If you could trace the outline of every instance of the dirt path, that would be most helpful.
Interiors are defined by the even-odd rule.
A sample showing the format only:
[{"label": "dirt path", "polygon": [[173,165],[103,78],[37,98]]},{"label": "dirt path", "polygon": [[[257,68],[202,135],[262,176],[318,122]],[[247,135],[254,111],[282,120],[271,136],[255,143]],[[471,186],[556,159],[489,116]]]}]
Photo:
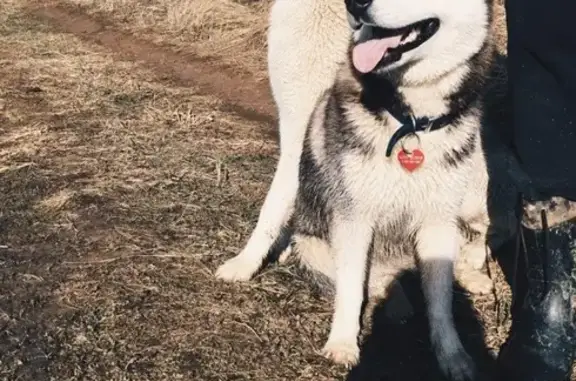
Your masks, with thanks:
[{"label": "dirt path", "polygon": [[[281,307],[275,305],[275,294],[290,294],[310,298],[302,283],[286,287],[269,278],[242,291],[240,287],[222,285],[214,279],[211,269],[238,250],[264,192],[275,163],[276,145],[261,133],[265,129],[257,111],[234,107],[238,114],[230,113],[223,101],[205,92],[213,90],[195,82],[194,71],[185,72],[183,57],[168,59],[155,50],[136,49],[127,57],[89,37],[60,32],[42,16],[31,17],[16,3],[0,6],[0,380],[131,381],[262,379],[282,361],[273,350],[285,353],[293,343],[310,354],[309,335],[268,345],[274,336],[289,337],[290,315],[283,316]],[[90,36],[125,44],[128,40],[95,28]],[[270,380],[296,380],[292,369],[283,369]],[[320,307],[305,302],[294,311],[317,313]],[[156,61],[134,63],[137,54],[156,54]],[[264,352],[268,359],[257,370],[252,366]],[[229,92],[234,98],[242,96],[238,86]]]},{"label": "dirt path", "polygon": [[251,121],[264,122],[271,125],[275,122],[276,112],[267,83],[254,83],[251,77],[237,69],[225,66],[216,61],[203,59],[192,55],[183,55],[150,42],[142,40],[117,28],[111,24],[87,15],[72,7],[57,3],[45,3],[29,5],[29,12],[58,30],[76,35],[85,40],[100,45],[116,54],[122,59],[140,63],[156,72],[159,78],[174,80],[183,85],[198,87],[203,93],[215,96],[225,102],[224,110],[235,113]]}]

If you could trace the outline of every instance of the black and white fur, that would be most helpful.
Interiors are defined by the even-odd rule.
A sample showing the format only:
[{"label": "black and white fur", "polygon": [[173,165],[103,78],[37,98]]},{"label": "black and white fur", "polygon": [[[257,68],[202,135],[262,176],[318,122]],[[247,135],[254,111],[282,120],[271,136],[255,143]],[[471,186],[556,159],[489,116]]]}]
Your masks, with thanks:
[{"label": "black and white fur", "polygon": [[[333,280],[336,286],[335,307],[330,334],[324,349],[326,355],[341,363],[354,364],[360,352],[357,343],[365,283],[370,288],[378,287],[385,273],[390,273],[391,261],[415,257],[420,270],[431,330],[431,341],[443,372],[455,380],[475,379],[475,366],[462,345],[454,326],[452,314],[453,267],[464,244],[464,250],[483,251],[491,223],[505,230],[513,227],[514,190],[507,182],[507,159],[489,130],[497,126],[487,126],[486,97],[494,97],[487,90],[491,88],[495,71],[495,51],[490,40],[491,4],[486,0],[461,1],[455,0],[374,0],[368,11],[370,22],[379,27],[398,28],[432,16],[440,18],[440,27],[437,33],[420,47],[403,54],[399,61],[366,74],[358,73],[350,63],[344,64],[333,87],[321,98],[311,118],[304,144],[300,166],[299,189],[294,216],[294,250],[304,264]],[[450,124],[436,131],[418,133],[418,138],[411,137],[395,147],[391,157],[384,155],[392,134],[400,127],[400,122],[387,110],[399,102],[414,115],[435,118],[448,114],[454,116]],[[418,148],[425,152],[425,161],[421,168],[411,174],[402,168],[396,158],[398,150]],[[502,205],[503,215],[490,221],[489,200],[497,199]],[[496,158],[503,156],[500,173],[489,173],[486,157]],[[466,243],[461,226],[466,225],[480,233],[478,238]],[[353,44],[373,26],[364,24],[354,33]],[[489,188],[493,176],[499,176],[499,187]]]},{"label": "black and white fur", "polygon": [[[474,379],[474,366],[455,330],[451,313],[453,266],[460,254],[473,259],[473,268],[480,269],[486,255],[484,244],[492,224],[508,229],[515,217],[504,212],[498,222],[489,213],[490,201],[497,201],[510,208],[514,192],[503,184],[497,189],[489,189],[491,168],[487,166],[485,148],[491,145],[480,126],[488,114],[485,105],[493,71],[493,50],[490,38],[490,0],[375,0],[369,10],[371,22],[383,27],[396,28],[433,16],[440,19],[441,27],[430,40],[392,65],[363,76],[353,70],[346,57],[350,31],[345,20],[344,0],[276,0],[272,13],[269,41],[269,67],[273,91],[280,113],[281,157],[256,228],[243,251],[218,269],[217,276],[227,280],[248,280],[259,269],[269,249],[291,217],[295,231],[293,249],[305,266],[325,276],[335,284],[335,309],[330,334],[324,349],[325,354],[340,363],[353,364],[359,356],[357,340],[365,283],[373,294],[379,293],[398,269],[407,266],[415,256],[421,270],[431,329],[431,338],[440,366],[454,380]],[[438,131],[419,134],[419,146],[426,155],[424,166],[413,173],[404,172],[396,160],[397,146],[389,159],[384,155],[389,139],[400,124],[385,110],[390,97],[401,99],[416,116],[436,117],[453,111],[458,115],[452,124]],[[462,224],[480,234],[476,239],[467,242],[462,232]],[[494,150],[492,158],[502,157],[502,171],[508,167],[507,154]],[[415,139],[405,139],[404,148],[414,148]],[[355,32],[353,41],[366,31]]]},{"label": "black and white fur", "polygon": [[[344,0],[276,0],[271,9],[268,39],[268,69],[273,95],[279,111],[280,157],[273,180],[260,212],[257,224],[242,252],[218,268],[215,276],[226,281],[247,281],[260,269],[267,254],[292,215],[298,186],[298,167],[306,128],[311,114],[319,98],[334,82],[339,65],[346,60],[351,31],[347,21]],[[459,278],[472,293],[486,293],[491,289],[486,277],[476,271],[460,271]],[[462,255],[466,268],[477,270],[484,266],[485,253],[482,247],[468,249],[469,255]]]}]

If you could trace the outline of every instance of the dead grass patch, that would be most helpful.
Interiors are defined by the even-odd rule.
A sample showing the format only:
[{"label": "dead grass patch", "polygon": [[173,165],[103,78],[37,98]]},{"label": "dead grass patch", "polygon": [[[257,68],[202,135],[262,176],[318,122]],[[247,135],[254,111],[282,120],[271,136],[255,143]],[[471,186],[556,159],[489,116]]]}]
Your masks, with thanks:
[{"label": "dead grass patch", "polygon": [[[103,0],[65,0],[80,6],[87,11],[104,15],[124,27],[156,42],[166,44],[183,51],[191,51],[202,56],[209,57],[215,56],[228,63],[248,71],[258,80],[263,80],[267,77],[266,68],[266,33],[268,26],[268,13],[273,0],[221,0],[217,1],[197,0]],[[505,53],[506,45],[505,11],[503,1],[498,0],[494,10],[496,22],[494,31],[499,50]]]},{"label": "dead grass patch", "polygon": [[[0,284],[0,379],[115,380],[278,381],[400,379],[407,381],[438,376],[426,337],[426,320],[422,312],[412,320],[398,323],[379,318],[387,306],[376,306],[367,320],[379,321],[364,343],[366,362],[351,374],[321,358],[317,352],[327,336],[331,303],[317,295],[292,267],[271,267],[249,284],[231,285],[215,281],[211,271],[241,248],[255,221],[276,164],[276,145],[264,137],[261,126],[222,112],[222,101],[199,93],[193,88],[169,83],[132,62],[121,61],[104,50],[66,34],[58,33],[21,12],[18,0],[6,0],[0,10]],[[255,45],[245,51],[255,62],[251,67],[263,76],[262,47],[257,45],[259,27],[248,29],[250,22],[265,20],[262,6],[228,2],[205,8],[201,14],[168,14],[166,3],[176,10],[176,1],[77,1],[87,8],[111,15],[135,31],[146,31],[148,38],[184,46],[198,40],[198,48],[219,46],[236,21],[247,39],[221,54],[231,54],[252,41]],[[489,348],[497,348],[504,338],[509,322],[504,312],[510,297],[497,268],[491,265],[498,275],[500,310],[491,295],[469,301],[465,295],[457,294],[457,323],[464,337],[486,341]],[[218,18],[192,33],[191,26],[203,19]],[[155,11],[140,15],[138,4],[150,6]],[[227,12],[227,24],[220,24],[219,12]],[[221,34],[207,32],[213,27]]]},{"label": "dead grass patch", "polygon": [[259,79],[264,78],[266,65],[265,59],[266,37],[270,0],[249,2],[230,0],[209,1],[203,0],[107,0],[103,1],[93,0],[67,0],[69,2],[80,6],[89,12],[102,14],[110,18],[129,30],[143,34],[151,40],[172,46],[180,50],[193,52],[202,56],[211,57],[215,56],[228,63],[249,71]]}]

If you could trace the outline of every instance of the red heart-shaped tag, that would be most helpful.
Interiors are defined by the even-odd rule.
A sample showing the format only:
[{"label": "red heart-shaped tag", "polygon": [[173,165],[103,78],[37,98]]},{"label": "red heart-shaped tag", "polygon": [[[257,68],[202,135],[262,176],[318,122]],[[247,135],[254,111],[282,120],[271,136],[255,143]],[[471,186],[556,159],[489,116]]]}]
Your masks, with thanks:
[{"label": "red heart-shaped tag", "polygon": [[400,150],[397,156],[401,166],[408,171],[412,172],[420,167],[424,161],[424,155],[422,151],[418,149],[416,149],[409,153],[403,150]]}]

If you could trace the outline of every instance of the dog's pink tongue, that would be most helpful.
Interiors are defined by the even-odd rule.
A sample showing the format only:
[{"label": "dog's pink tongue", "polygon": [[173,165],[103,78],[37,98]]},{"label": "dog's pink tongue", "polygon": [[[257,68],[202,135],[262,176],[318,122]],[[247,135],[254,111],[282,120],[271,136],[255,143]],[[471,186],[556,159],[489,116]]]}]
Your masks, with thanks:
[{"label": "dog's pink tongue", "polygon": [[392,37],[381,39],[375,39],[364,42],[357,45],[353,48],[352,57],[355,68],[362,73],[367,73],[373,70],[385,55],[388,49],[393,48],[399,45],[401,41],[401,36]]}]

